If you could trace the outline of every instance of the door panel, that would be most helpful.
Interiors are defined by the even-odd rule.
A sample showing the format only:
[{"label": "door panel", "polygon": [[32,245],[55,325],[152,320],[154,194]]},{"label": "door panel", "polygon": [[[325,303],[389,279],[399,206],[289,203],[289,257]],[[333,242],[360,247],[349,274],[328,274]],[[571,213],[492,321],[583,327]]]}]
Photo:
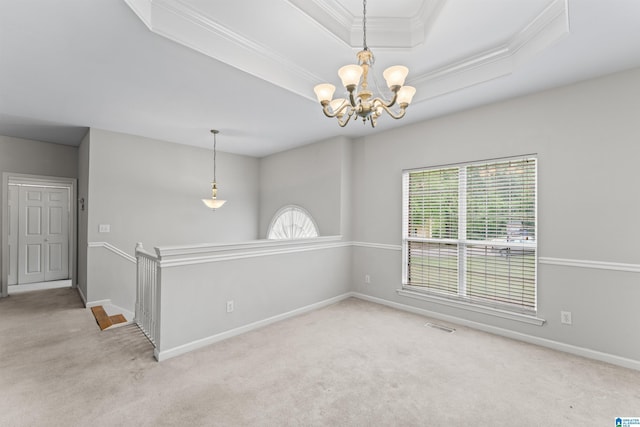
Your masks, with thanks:
[{"label": "door panel", "polygon": [[[27,213],[26,224],[27,228],[26,232],[27,236],[35,237],[42,236],[42,207],[38,206],[26,206]],[[31,202],[36,199],[31,199],[30,202]]]},{"label": "door panel", "polygon": [[22,284],[45,281],[44,268],[44,260],[43,253],[44,249],[43,220],[43,194],[44,188],[40,187],[20,187],[19,194],[20,205],[19,208],[19,260],[18,283]]},{"label": "door panel", "polygon": [[59,235],[63,232],[62,219],[62,208],[58,207],[49,207],[49,219],[48,223],[49,227],[49,235]]},{"label": "door panel", "polygon": [[26,274],[36,274],[43,273],[42,266],[42,244],[31,244],[26,246],[26,256],[27,260],[26,265]]},{"label": "door panel", "polygon": [[63,271],[62,259],[63,259],[63,244],[53,243],[55,244],[48,244],[48,262],[45,264],[48,264],[48,272],[55,273],[59,273]]}]

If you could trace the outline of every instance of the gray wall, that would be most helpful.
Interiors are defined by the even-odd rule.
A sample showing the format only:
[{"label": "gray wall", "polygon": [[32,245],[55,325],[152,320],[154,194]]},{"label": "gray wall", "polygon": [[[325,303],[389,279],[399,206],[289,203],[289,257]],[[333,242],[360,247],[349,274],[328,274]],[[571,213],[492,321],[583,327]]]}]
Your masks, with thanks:
[{"label": "gray wall", "polygon": [[[87,239],[89,243],[105,242],[133,256],[136,242],[141,242],[151,251],[153,247],[210,242],[236,242],[257,239],[258,215],[258,159],[219,152],[217,160],[217,175],[220,198],[228,200],[223,209],[212,213],[200,200],[211,196],[210,184],[212,177],[213,150],[209,150],[91,128],[89,158]],[[101,247],[90,247],[88,251],[88,301],[111,299],[114,304],[133,311],[135,283],[135,276],[130,268],[133,264]],[[99,233],[99,224],[111,224],[111,233]],[[105,265],[110,265],[109,273],[105,275]]]},{"label": "gray wall", "polygon": [[[162,268],[162,295],[160,352],[168,351],[212,337],[218,334],[289,312],[345,294],[350,288],[349,246],[273,255]],[[226,301],[234,301],[234,312],[226,313]]]},{"label": "gray wall", "polygon": [[87,274],[88,226],[88,212],[87,208],[89,204],[88,187],[89,183],[90,139],[91,132],[87,132],[78,149],[78,200],[84,199],[84,208],[79,200],[78,205],[78,279],[78,288],[86,299],[87,291]]},{"label": "gray wall", "polygon": [[[636,246],[640,236],[640,227],[635,226],[640,209],[638,160],[640,156],[640,119],[640,69],[630,71],[464,112],[374,135],[355,141],[353,149],[353,241],[401,245],[402,188],[401,175],[404,169],[535,153],[539,160],[538,214],[539,257],[635,264],[640,264],[640,253]],[[540,263],[538,271],[538,315],[548,321],[543,327],[538,327],[398,296],[395,290],[401,287],[401,252],[396,250],[357,246],[353,252],[352,280],[356,290],[368,295],[492,326],[640,361],[640,333],[638,329],[637,306],[640,301],[640,273],[584,268]],[[573,326],[560,325],[560,310],[573,312]],[[371,285],[364,285],[364,274],[371,275]]]},{"label": "gray wall", "polygon": [[[42,142],[10,137],[0,135],[0,175],[5,172],[24,174],[71,178],[77,178],[78,161],[77,157],[78,147]],[[5,188],[0,188],[0,201],[4,196]],[[5,277],[0,265],[0,277]],[[2,212],[0,212],[0,225],[2,222]],[[3,250],[0,246],[0,258]]]},{"label": "gray wall", "polygon": [[295,204],[303,207],[311,214],[319,228],[320,235],[336,235],[343,234],[343,220],[349,216],[342,213],[346,208],[343,199],[349,188],[350,170],[350,140],[344,137],[337,137],[265,157],[260,160],[260,221],[259,234],[261,238],[265,238],[271,221],[276,212],[285,205]]}]

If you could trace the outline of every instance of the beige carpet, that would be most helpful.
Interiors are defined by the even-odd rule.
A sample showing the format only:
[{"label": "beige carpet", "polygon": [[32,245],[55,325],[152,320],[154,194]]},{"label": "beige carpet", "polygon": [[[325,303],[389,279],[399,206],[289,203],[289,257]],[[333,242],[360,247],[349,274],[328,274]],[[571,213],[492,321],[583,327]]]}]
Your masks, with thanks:
[{"label": "beige carpet", "polygon": [[84,309],[74,289],[56,289],[16,295],[0,300],[0,426],[206,426],[606,426],[614,426],[615,416],[640,416],[640,373],[459,327],[453,334],[424,326],[428,319],[363,301],[353,299],[267,327],[161,363],[152,360],[152,347],[134,325],[100,332],[90,311]]}]

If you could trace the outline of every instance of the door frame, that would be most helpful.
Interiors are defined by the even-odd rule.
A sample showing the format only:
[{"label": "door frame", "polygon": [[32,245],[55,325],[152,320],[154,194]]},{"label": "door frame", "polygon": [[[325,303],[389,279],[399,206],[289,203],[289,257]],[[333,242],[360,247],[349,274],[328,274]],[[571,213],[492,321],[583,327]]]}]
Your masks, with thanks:
[{"label": "door frame", "polygon": [[8,254],[8,234],[9,230],[8,215],[8,191],[9,183],[22,185],[47,186],[69,188],[69,275],[72,283],[72,287],[77,288],[76,260],[77,256],[77,179],[26,174],[4,172],[2,182],[2,249],[2,270],[0,289],[0,297],[8,297],[8,275],[9,259]]}]

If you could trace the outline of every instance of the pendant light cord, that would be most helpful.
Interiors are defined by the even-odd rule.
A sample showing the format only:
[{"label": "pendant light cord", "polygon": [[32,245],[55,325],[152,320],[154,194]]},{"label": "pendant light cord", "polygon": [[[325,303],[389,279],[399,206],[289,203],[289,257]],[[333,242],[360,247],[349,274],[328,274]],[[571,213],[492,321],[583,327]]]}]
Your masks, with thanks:
[{"label": "pendant light cord", "polygon": [[217,141],[216,136],[217,132],[215,132],[214,135],[214,166],[213,181],[216,182],[216,149]]}]

